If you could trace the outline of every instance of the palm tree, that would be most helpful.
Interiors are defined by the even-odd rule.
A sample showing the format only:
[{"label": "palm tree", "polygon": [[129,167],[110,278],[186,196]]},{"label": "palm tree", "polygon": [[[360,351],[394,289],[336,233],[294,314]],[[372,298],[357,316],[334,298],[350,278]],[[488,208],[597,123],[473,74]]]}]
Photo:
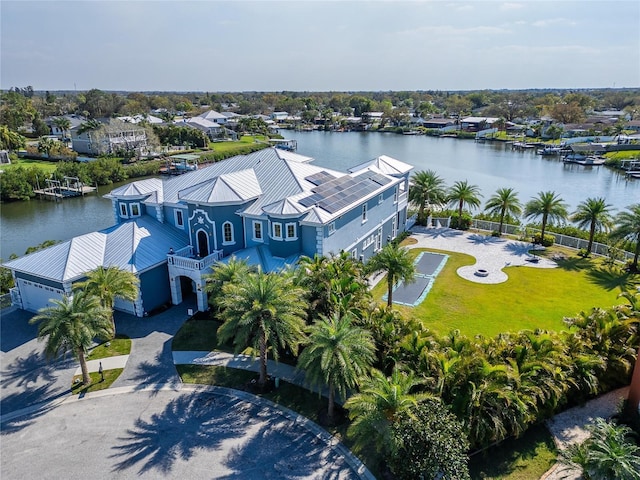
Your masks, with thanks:
[{"label": "palm tree", "polygon": [[74,291],[84,290],[98,297],[103,307],[107,308],[110,312],[113,333],[115,334],[115,322],[113,318],[113,310],[115,299],[118,298],[127,301],[133,301],[137,300],[139,293],[139,280],[137,276],[131,272],[126,271],[114,266],[108,267],[101,266],[88,273],[86,280],[74,284]]},{"label": "palm tree", "polygon": [[638,261],[640,254],[640,202],[627,207],[627,211],[619,212],[615,218],[615,227],[610,236],[615,239],[626,239],[632,242],[635,242],[635,252],[631,267],[632,271],[638,271]]},{"label": "palm tree", "polygon": [[590,254],[592,250],[593,241],[596,230],[600,231],[609,227],[611,220],[610,210],[611,205],[606,204],[605,198],[588,198],[579,204],[575,212],[571,213],[571,220],[577,223],[578,227],[583,229],[589,226],[589,241],[587,251]]},{"label": "palm tree", "polygon": [[53,359],[70,351],[76,356],[80,363],[83,385],[91,382],[87,366],[85,355],[86,350],[91,347],[93,341],[95,337],[107,339],[112,337],[113,333],[109,310],[101,305],[99,299],[87,292],[79,291],[71,297],[64,296],[61,300],[53,300],[54,306],[42,308],[38,314],[31,319],[30,323],[39,323],[38,330],[38,340],[46,339],[45,354],[48,358]]},{"label": "palm tree", "polygon": [[274,359],[278,361],[278,349],[288,347],[296,355],[300,343],[304,340],[305,314],[305,290],[295,285],[293,276],[289,272],[277,273],[265,273],[259,267],[256,272],[250,272],[223,286],[223,298],[220,303],[223,309],[222,316],[225,321],[218,330],[218,337],[222,343],[232,339],[237,352],[249,347],[259,351],[260,363],[259,385],[263,389],[267,381],[267,350],[271,348]]},{"label": "palm tree", "polygon": [[369,273],[376,273],[382,271],[386,272],[387,278],[388,294],[387,305],[391,308],[393,300],[393,288],[398,280],[402,280],[405,284],[414,282],[416,270],[407,250],[400,247],[394,242],[388,244],[379,252],[370,259],[366,266]]},{"label": "palm tree", "polygon": [[494,195],[489,198],[485,206],[485,211],[487,211],[493,215],[499,215],[500,218],[499,232],[501,235],[505,216],[519,216],[522,212],[522,206],[517,196],[518,195],[513,188],[499,188]]},{"label": "palm tree", "polygon": [[629,427],[622,425],[616,425],[601,418],[596,418],[594,423],[588,429],[590,437],[581,444],[573,445],[561,452],[560,459],[562,463],[576,466],[581,469],[585,479],[590,480],[609,479],[632,480],[640,480],[640,449],[631,438],[632,431]]},{"label": "palm tree", "polygon": [[255,269],[244,259],[239,260],[233,255],[226,263],[220,262],[216,262],[212,267],[212,273],[202,275],[205,282],[204,291],[209,294],[208,303],[213,306],[218,307],[222,296],[222,289],[225,284],[242,278]]},{"label": "palm tree", "polygon": [[[412,177],[408,196],[409,200],[419,207],[417,222],[420,224],[425,224],[427,219],[431,214],[431,209],[432,205],[439,205],[445,203],[446,199],[446,193],[444,185],[444,180],[431,170],[416,172]],[[426,216],[425,209],[427,210]]]},{"label": "palm tree", "polygon": [[535,218],[542,217],[541,237],[540,241],[543,242],[547,223],[549,221],[555,222],[566,219],[568,215],[565,203],[554,191],[538,192],[538,197],[531,200],[526,204],[524,213],[527,218]]},{"label": "palm tree", "polygon": [[305,371],[306,380],[313,385],[323,386],[327,384],[329,389],[328,408],[328,417],[331,422],[335,415],[335,398],[336,392],[342,399],[346,398],[348,391],[356,387],[359,379],[363,377],[370,367],[375,359],[375,346],[371,335],[367,330],[353,325],[351,315],[335,315],[329,318],[323,316],[310,327],[309,334],[309,343],[300,355],[298,366]]},{"label": "palm tree", "polygon": [[53,120],[53,122],[62,132],[64,138],[65,136],[65,132],[71,127],[71,123],[69,119],[66,117],[58,117]]},{"label": "palm tree", "polygon": [[422,393],[412,393],[412,391],[419,383],[412,373],[406,374],[395,369],[391,377],[387,377],[380,371],[374,370],[371,377],[363,381],[360,392],[350,397],[345,404],[352,422],[347,431],[347,435],[354,438],[356,447],[363,448],[373,443],[377,450],[383,453],[390,448],[392,435],[391,425],[399,420],[401,413],[406,412],[421,401],[433,396]]},{"label": "palm tree", "polygon": [[479,187],[476,185],[470,185],[467,180],[462,181],[456,181],[450,189],[447,198],[447,199],[452,207],[458,206],[458,217],[462,219],[462,212],[465,205],[475,208],[479,206],[481,202],[480,201]]}]

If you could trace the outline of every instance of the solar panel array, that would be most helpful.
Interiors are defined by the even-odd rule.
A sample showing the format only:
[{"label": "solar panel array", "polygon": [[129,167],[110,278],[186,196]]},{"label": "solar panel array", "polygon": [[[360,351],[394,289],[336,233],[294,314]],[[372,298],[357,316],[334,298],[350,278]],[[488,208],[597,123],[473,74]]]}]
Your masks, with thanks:
[{"label": "solar panel array", "polygon": [[317,186],[328,181],[337,178],[324,170],[309,176],[305,177],[305,181],[306,180],[312,183]]},{"label": "solar panel array", "polygon": [[380,174],[368,171],[364,173],[354,177],[347,175],[324,182],[312,189],[312,194],[298,201],[306,207],[317,205],[330,213],[334,213],[358,201],[377,190],[382,186],[388,184],[391,180]]}]

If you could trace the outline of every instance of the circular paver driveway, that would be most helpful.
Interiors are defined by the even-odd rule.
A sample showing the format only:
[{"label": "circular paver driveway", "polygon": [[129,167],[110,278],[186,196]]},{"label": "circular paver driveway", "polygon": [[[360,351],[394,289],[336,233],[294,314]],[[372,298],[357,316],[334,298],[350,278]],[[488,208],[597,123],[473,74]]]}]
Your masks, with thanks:
[{"label": "circular paver driveway", "polygon": [[278,410],[267,404],[223,389],[183,391],[167,390],[151,391],[127,391],[121,394],[110,393],[89,395],[84,399],[71,399],[40,414],[18,417],[2,425],[2,479],[39,478],[84,478],[101,479],[126,478],[253,479],[351,479],[362,478],[355,471],[360,466],[345,454],[344,447],[316,434],[318,429],[300,417]]}]

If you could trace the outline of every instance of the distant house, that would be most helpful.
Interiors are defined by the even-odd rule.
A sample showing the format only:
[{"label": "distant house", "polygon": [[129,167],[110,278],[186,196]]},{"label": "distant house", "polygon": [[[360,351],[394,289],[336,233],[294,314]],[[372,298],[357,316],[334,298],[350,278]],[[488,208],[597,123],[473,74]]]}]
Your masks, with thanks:
[{"label": "distant house", "polygon": [[282,111],[278,112],[274,112],[270,114],[271,121],[272,120],[276,122],[282,122],[288,119],[289,115],[289,113],[285,111]]},{"label": "distant house", "polygon": [[146,122],[150,124],[154,124],[158,125],[164,123],[165,123],[163,119],[152,115],[137,114],[133,116],[126,116],[116,117],[120,120],[127,123],[137,124],[141,122]]},{"label": "distant house", "polygon": [[472,132],[476,132],[495,127],[492,125],[500,119],[496,117],[465,117],[460,122],[460,128],[465,131]]},{"label": "distant house", "polygon": [[223,114],[213,110],[209,110],[193,118],[199,118],[218,124],[223,125],[228,121],[228,117]]},{"label": "distant house", "polygon": [[422,124],[423,127],[430,129],[438,129],[452,126],[456,123],[454,119],[448,118],[433,118],[429,119],[425,119]]},{"label": "distant house", "polygon": [[638,132],[640,132],[640,120],[630,120],[632,121],[628,121],[625,125],[625,129],[628,130],[632,130]]},{"label": "distant house", "polygon": [[407,195],[411,166],[387,156],[381,156],[352,168],[345,173],[313,165],[310,158],[276,148],[268,148],[248,155],[238,156],[173,178],[140,180],[117,188],[105,196],[112,202],[116,225],[103,231],[80,236],[63,243],[8,262],[4,265],[12,271],[16,286],[11,291],[13,305],[33,312],[49,303],[49,299],[71,292],[72,283],[85,277],[88,272],[99,265],[120,267],[133,272],[140,278],[140,296],[135,302],[119,302],[116,308],[141,316],[164,304],[180,304],[186,296],[196,297],[199,311],[208,309],[204,276],[217,261],[226,261],[233,256],[261,266],[265,271],[274,271],[296,263],[300,256],[328,255],[346,251],[355,259],[365,261],[405,229],[407,217]]},{"label": "distant house", "polygon": [[208,137],[212,139],[217,137],[223,132],[224,128],[221,124],[213,122],[197,115],[196,117],[180,120],[173,121],[176,126],[185,126],[197,129],[205,133]]},{"label": "distant house", "polygon": [[112,119],[104,122],[98,128],[90,129],[83,129],[81,126],[71,130],[72,148],[77,153],[93,155],[110,154],[114,154],[118,155],[128,152],[134,152],[138,154],[146,152],[148,146],[146,130],[143,128],[131,123],[121,121],[116,119]]},{"label": "distant house", "polygon": [[[77,128],[85,122],[87,122],[85,118],[81,116],[73,114],[74,115],[65,115],[61,117],[52,116],[45,119],[46,125],[50,128],[51,134],[56,136],[60,138],[65,135],[69,135],[72,130]],[[55,123],[57,118],[66,118],[69,122],[70,126],[67,130],[63,132]]]}]

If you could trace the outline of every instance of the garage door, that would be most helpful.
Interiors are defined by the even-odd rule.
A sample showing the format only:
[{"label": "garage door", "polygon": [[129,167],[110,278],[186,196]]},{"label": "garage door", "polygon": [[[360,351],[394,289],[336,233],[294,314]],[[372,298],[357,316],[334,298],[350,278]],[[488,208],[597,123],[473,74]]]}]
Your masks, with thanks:
[{"label": "garage door", "polygon": [[23,309],[34,312],[36,312],[41,308],[53,305],[49,299],[61,299],[64,292],[60,290],[37,283],[21,279],[18,279],[18,285],[22,299],[23,305]]}]

